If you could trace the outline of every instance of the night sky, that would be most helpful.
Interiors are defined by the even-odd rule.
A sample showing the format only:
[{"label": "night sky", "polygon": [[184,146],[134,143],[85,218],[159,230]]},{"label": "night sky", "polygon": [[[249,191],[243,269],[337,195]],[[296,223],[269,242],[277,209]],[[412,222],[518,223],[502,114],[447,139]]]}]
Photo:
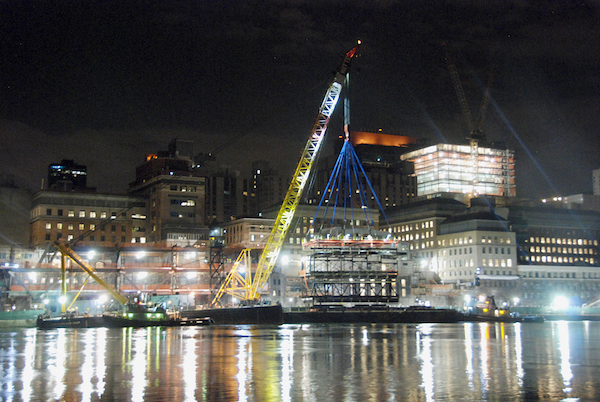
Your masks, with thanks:
[{"label": "night sky", "polygon": [[[600,2],[563,1],[362,1],[340,0],[223,1],[193,0],[170,1],[0,0],[0,103],[1,173],[15,175],[17,185],[38,190],[50,164],[67,158],[88,166],[88,184],[103,192],[125,193],[146,153],[164,150],[174,137],[195,140],[195,153],[218,151],[218,159],[244,171],[252,160],[269,159],[276,168],[291,172],[297,163],[334,70],[339,67],[342,55],[362,39],[363,45],[351,68],[352,129],[360,131],[378,130],[444,142],[463,142],[468,133],[450,76],[442,42],[446,42],[461,78],[473,115],[478,114],[488,76],[493,71],[491,99],[483,129],[490,141],[504,141],[517,155],[517,195],[534,198],[592,192],[592,170],[600,167]],[[331,121],[329,139],[341,133],[342,111],[341,103]],[[323,152],[334,153],[330,143]]]}]

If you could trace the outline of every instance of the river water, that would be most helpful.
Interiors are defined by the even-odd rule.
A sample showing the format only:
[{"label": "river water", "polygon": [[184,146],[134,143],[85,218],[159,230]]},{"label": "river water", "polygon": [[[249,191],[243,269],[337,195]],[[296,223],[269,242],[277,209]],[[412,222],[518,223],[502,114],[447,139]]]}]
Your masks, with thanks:
[{"label": "river water", "polygon": [[40,330],[33,328],[0,331],[0,400],[5,401],[55,400],[74,401],[191,401],[195,400],[218,401],[459,401],[600,400],[600,322],[561,322],[539,323],[381,324],[351,325],[214,326],[210,327],[118,329],[97,328]]}]

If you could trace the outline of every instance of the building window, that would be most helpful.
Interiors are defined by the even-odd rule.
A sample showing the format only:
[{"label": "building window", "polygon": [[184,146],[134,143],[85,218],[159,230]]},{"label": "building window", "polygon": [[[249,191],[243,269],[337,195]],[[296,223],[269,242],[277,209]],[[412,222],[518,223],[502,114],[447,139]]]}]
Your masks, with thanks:
[{"label": "building window", "polygon": [[50,234],[46,234],[45,236],[45,240],[48,241],[52,240],[51,239],[51,235]]},{"label": "building window", "polygon": [[46,209],[46,215],[48,215],[48,216],[52,215],[52,210],[53,209],[50,208]]},{"label": "building window", "polygon": [[96,218],[97,216],[97,215],[96,211],[91,211],[90,214],[90,218]]},{"label": "building window", "polygon": [[85,216],[85,212],[84,210],[80,210],[79,213],[79,217],[85,217],[86,215]]},{"label": "building window", "polygon": [[85,224],[81,223],[79,225],[79,230],[85,230]]},{"label": "building window", "polygon": [[74,217],[75,215],[75,214],[74,210],[69,210],[68,213],[68,217]]},{"label": "building window", "polygon": [[57,214],[59,216],[63,216],[63,211],[62,209],[58,209]]},{"label": "building window", "polygon": [[57,229],[62,230],[63,228],[63,223],[59,222],[58,224],[57,222]]},{"label": "building window", "polygon": [[90,224],[90,230],[94,231],[96,226],[95,224]]},{"label": "building window", "polygon": [[73,230],[74,229],[74,225],[72,224],[68,224],[68,230]]},{"label": "building window", "polygon": [[46,223],[45,226],[46,230],[51,230],[52,228],[52,224],[50,223]]},{"label": "building window", "polygon": [[101,211],[100,216],[100,218],[105,219],[103,218],[107,218],[107,212],[105,211]]}]

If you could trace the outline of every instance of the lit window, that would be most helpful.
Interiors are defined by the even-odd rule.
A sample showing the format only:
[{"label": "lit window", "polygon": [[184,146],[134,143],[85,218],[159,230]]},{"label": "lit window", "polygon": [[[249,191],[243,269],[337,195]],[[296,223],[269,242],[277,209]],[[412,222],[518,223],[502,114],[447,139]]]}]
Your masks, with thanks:
[{"label": "lit window", "polygon": [[57,223],[57,229],[62,230],[63,228],[63,223],[59,223],[61,222]]},{"label": "lit window", "polygon": [[81,223],[79,225],[79,230],[85,230],[85,224]]},{"label": "lit window", "polygon": [[52,228],[52,224],[50,223],[46,223],[45,226],[46,230],[51,230]]},{"label": "lit window", "polygon": [[96,218],[97,216],[97,215],[96,211],[91,211],[90,214],[90,218]]},{"label": "lit window", "polygon": [[69,210],[68,215],[68,217],[74,217],[75,215],[75,214],[74,210]]},{"label": "lit window", "polygon": [[86,215],[84,210],[80,210],[79,213],[79,217],[85,217]]}]

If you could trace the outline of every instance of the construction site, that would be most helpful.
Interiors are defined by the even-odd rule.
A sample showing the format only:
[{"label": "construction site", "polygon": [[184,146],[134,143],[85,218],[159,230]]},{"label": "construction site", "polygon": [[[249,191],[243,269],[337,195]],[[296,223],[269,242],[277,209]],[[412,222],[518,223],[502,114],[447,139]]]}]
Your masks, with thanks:
[{"label": "construction site", "polygon": [[[98,314],[105,310],[118,308],[129,300],[163,306],[170,309],[190,311],[239,306],[281,305],[286,286],[285,276],[275,269],[279,257],[317,159],[331,116],[348,81],[350,63],[360,47],[360,42],[345,55],[324,97],[315,122],[269,236],[260,248],[235,250],[224,243],[222,230],[216,227],[207,238],[184,247],[164,244],[120,244],[112,248],[92,249],[78,246],[75,238],[70,241],[59,240],[46,249],[34,266],[24,268],[10,267],[4,271],[9,291],[4,301],[5,310],[43,309],[55,315],[73,310],[80,313]],[[382,205],[352,145],[350,130],[350,102],[345,98],[343,145],[326,187],[317,192],[322,195],[302,244],[303,266],[299,273],[301,291],[288,295],[283,304],[309,308],[328,306],[397,306],[402,298],[410,298],[412,284],[418,282],[417,274],[409,257],[409,245],[394,238]]]}]

